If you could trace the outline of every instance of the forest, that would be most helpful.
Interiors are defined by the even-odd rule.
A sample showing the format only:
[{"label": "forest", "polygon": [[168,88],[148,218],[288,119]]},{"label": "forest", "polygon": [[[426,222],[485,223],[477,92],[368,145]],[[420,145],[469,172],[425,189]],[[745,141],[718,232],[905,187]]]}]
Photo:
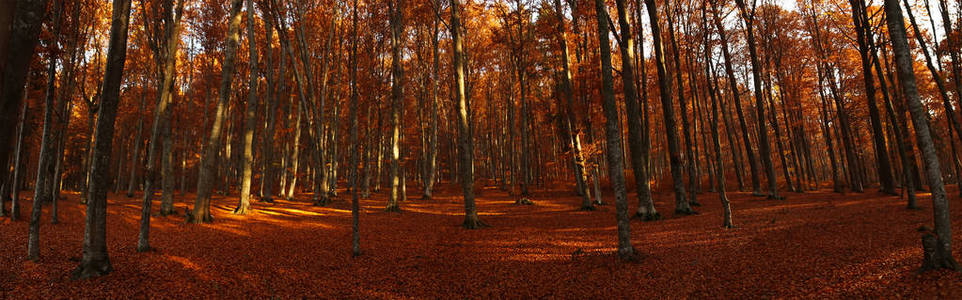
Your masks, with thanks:
[{"label": "forest", "polygon": [[962,269],[954,257],[953,232],[962,230],[962,188],[962,2],[949,0],[0,0],[0,298],[851,298],[962,298]]}]

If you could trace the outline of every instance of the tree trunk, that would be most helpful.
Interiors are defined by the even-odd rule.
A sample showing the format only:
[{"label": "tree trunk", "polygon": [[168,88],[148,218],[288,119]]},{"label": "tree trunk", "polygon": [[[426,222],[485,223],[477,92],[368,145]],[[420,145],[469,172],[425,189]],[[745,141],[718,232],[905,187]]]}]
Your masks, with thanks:
[{"label": "tree trunk", "polygon": [[960,267],[953,257],[951,243],[952,237],[949,207],[943,182],[940,164],[930,131],[926,111],[922,105],[917,87],[915,75],[913,69],[913,60],[906,35],[901,9],[897,0],[885,0],[884,4],[887,17],[887,26],[891,39],[900,83],[913,120],[918,146],[922,150],[927,178],[931,187],[935,228],[935,244],[930,255],[926,255],[922,270],[938,269],[945,268],[956,270]]},{"label": "tree trunk", "polygon": [[[634,41],[630,26],[627,21],[627,8],[624,0],[617,0],[618,22],[621,29],[619,48],[621,54],[622,78],[629,135],[628,137],[631,156],[631,162],[637,188],[637,195],[639,207],[635,215],[644,220],[656,220],[661,217],[654,208],[650,190],[648,186],[649,176],[647,169],[648,162],[641,131],[643,130],[641,123],[641,108],[638,103],[638,94],[636,89],[633,61]],[[623,222],[627,223],[627,207],[624,207],[625,212],[624,221],[621,213],[617,213],[619,225]],[[616,203],[616,210],[621,207]]]},{"label": "tree trunk", "polygon": [[95,154],[91,165],[92,173],[94,177],[89,189],[90,198],[87,205],[82,258],[78,266],[72,273],[73,279],[83,279],[105,275],[113,270],[109,260],[106,243],[106,195],[109,182],[109,164],[111,160],[111,152],[116,115],[126,56],[127,40],[131,0],[114,0],[111,26],[109,47],[105,69],[94,150]]},{"label": "tree trunk", "polygon": [[219,90],[219,99],[204,154],[202,155],[200,169],[198,177],[198,186],[197,197],[192,212],[188,218],[189,223],[199,223],[212,221],[209,208],[211,192],[213,188],[217,156],[221,146],[219,142],[222,132],[223,124],[231,91],[231,84],[233,77],[237,50],[239,42],[239,30],[241,18],[240,11],[243,4],[242,0],[231,0],[231,6],[227,38],[222,70],[222,78]]},{"label": "tree trunk", "polygon": [[390,6],[391,48],[392,62],[391,67],[392,71],[391,108],[391,114],[390,149],[389,154],[391,162],[389,177],[391,188],[389,199],[386,210],[392,212],[396,212],[400,211],[399,203],[400,193],[400,160],[401,114],[403,109],[404,85],[403,87],[404,73],[402,62],[402,54],[404,29],[402,12],[403,10],[403,1],[399,0],[393,0],[389,2]]},{"label": "tree trunk", "polygon": [[754,6],[750,13],[743,0],[734,0],[740,9],[742,18],[744,22],[748,44],[749,55],[751,59],[754,86],[756,115],[758,134],[759,154],[762,164],[765,170],[769,191],[768,197],[771,199],[782,199],[777,193],[777,181],[771,157],[770,145],[766,123],[764,99],[762,95],[760,64],[758,59],[756,43],[753,31],[754,23]]},{"label": "tree trunk", "polygon": [[[39,259],[39,229],[42,210],[43,205],[51,200],[50,189],[53,186],[48,182],[54,166],[53,162],[54,158],[54,153],[52,135],[53,126],[54,102],[56,90],[56,56],[48,56],[47,87],[44,102],[43,116],[44,116],[40,148],[38,156],[38,164],[37,176],[34,186],[33,202],[29,224],[28,243],[28,249],[27,260],[36,261]],[[48,42],[54,45],[57,34]],[[59,11],[55,14],[54,19],[58,19]]]},{"label": "tree trunk", "polygon": [[[658,78],[660,94],[664,119],[671,173],[674,185],[675,199],[675,214],[687,215],[694,213],[689,204],[683,180],[682,170],[684,163],[682,160],[676,122],[674,114],[674,106],[672,102],[671,79],[667,73],[667,63],[665,60],[665,56],[656,5],[654,0],[646,0],[654,43],[656,64],[658,68]],[[616,149],[617,145],[609,143],[609,151]]]},{"label": "tree trunk", "polygon": [[[22,124],[18,135],[22,136],[24,118],[27,106],[22,105],[25,91],[24,87],[28,78],[28,73],[37,41],[47,1],[43,0],[18,0],[9,2],[7,6],[13,5],[17,8],[13,13],[12,23],[3,29],[9,29],[9,37],[3,50],[2,75],[0,79],[0,141],[7,143],[13,140],[14,131],[18,122]],[[11,148],[3,146],[0,152],[0,170],[0,180],[5,180],[9,177],[7,167]],[[13,197],[12,219],[19,219],[18,199]],[[18,138],[15,161],[19,160],[20,147],[22,138]],[[20,169],[19,163],[15,163],[14,182],[18,183],[16,178]],[[14,117],[18,107],[23,107],[23,112],[19,118]],[[19,186],[15,184],[11,186],[14,194],[18,197]]]},{"label": "tree trunk", "polygon": [[853,20],[856,32],[859,51],[861,58],[866,101],[868,102],[869,114],[871,123],[876,162],[876,166],[882,192],[887,194],[896,195],[895,190],[890,161],[880,118],[879,110],[876,101],[876,92],[870,55],[873,51],[874,43],[873,39],[866,7],[864,0],[850,0],[852,7]]},{"label": "tree trunk", "polygon": [[247,214],[250,209],[250,194],[254,153],[253,154],[254,131],[258,98],[257,92],[259,84],[257,47],[255,29],[254,8],[252,0],[246,0],[247,12],[247,25],[249,49],[249,68],[248,99],[246,105],[244,116],[243,146],[241,188],[239,198],[239,202],[233,213],[240,215]]},{"label": "tree trunk", "polygon": [[[665,1],[669,40],[672,54],[678,91],[677,93],[679,102],[680,114],[682,122],[682,126],[685,142],[685,156],[680,164],[688,169],[687,170],[689,180],[687,204],[683,205],[678,201],[676,201],[676,211],[684,212],[684,214],[693,213],[691,206],[701,206],[697,201],[696,184],[697,186],[697,172],[696,170],[697,158],[693,150],[697,146],[692,142],[691,126],[688,117],[687,109],[688,105],[684,90],[683,78],[680,60],[681,53],[679,50],[675,36],[674,21],[669,3],[669,1]],[[667,118],[674,118],[673,114],[666,114]],[[671,129],[670,135],[676,129]],[[680,175],[678,180],[681,180]]]},{"label": "tree trunk", "polygon": [[[126,198],[133,198],[136,184],[136,174],[137,166],[141,164],[138,158],[141,151],[141,145],[143,144],[142,135],[143,137],[144,117],[139,117],[138,122],[137,133],[134,140],[134,149],[131,155],[131,163],[129,173],[128,184],[126,194]],[[142,85],[140,106],[138,112],[138,116],[142,116],[146,103],[146,79]],[[155,141],[151,140],[152,144]]]},{"label": "tree trunk", "polygon": [[742,142],[744,146],[751,173],[752,190],[752,194],[758,196],[762,196],[759,174],[758,173],[758,162],[751,146],[752,143],[742,108],[742,103],[737,83],[732,65],[732,59],[728,44],[728,39],[726,31],[722,24],[717,5],[713,5],[713,10],[714,22],[718,30],[721,42],[722,52],[725,60],[725,69],[728,79],[730,93],[734,102],[736,111],[739,121],[740,130],[742,134]]},{"label": "tree trunk", "polygon": [[450,25],[453,47],[453,70],[455,77],[455,86],[457,125],[459,136],[458,145],[459,149],[461,181],[465,206],[465,219],[462,226],[468,229],[476,229],[488,226],[479,219],[474,197],[473,150],[471,119],[470,106],[465,93],[464,52],[462,44],[462,31],[460,17],[459,0],[451,0],[451,17]]}]

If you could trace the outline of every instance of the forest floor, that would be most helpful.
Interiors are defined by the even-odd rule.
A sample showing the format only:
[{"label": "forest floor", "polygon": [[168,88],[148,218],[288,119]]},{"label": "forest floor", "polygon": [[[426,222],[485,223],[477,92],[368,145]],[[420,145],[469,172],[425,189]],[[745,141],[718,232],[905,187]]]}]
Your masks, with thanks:
[{"label": "forest floor", "polygon": [[[140,208],[139,200],[111,194],[108,201],[108,248],[114,271],[106,277],[80,281],[70,280],[69,273],[77,265],[84,230],[82,206],[76,193],[66,193],[61,205],[61,224],[49,224],[49,206],[44,209],[39,263],[25,261],[30,204],[25,204],[21,221],[0,220],[0,298],[262,298],[266,297],[381,298],[762,298],[861,298],[865,297],[962,298],[962,274],[944,271],[915,274],[922,261],[919,226],[932,224],[931,203],[925,194],[920,201],[921,210],[906,210],[902,199],[873,192],[845,195],[822,191],[803,194],[787,193],[785,202],[752,197],[746,193],[730,193],[736,229],[721,228],[721,207],[715,193],[700,194],[699,216],[674,216],[670,193],[656,194],[656,206],[665,219],[655,222],[632,221],[632,242],[642,255],[638,262],[621,262],[615,255],[616,233],[613,204],[592,212],[578,211],[579,198],[567,191],[536,191],[532,206],[514,206],[514,198],[497,189],[482,189],[478,202],[481,218],[492,227],[479,230],[461,229],[463,205],[455,187],[445,186],[432,201],[411,197],[398,213],[383,212],[384,193],[363,201],[360,221],[362,256],[351,258],[350,196],[345,192],[329,207],[312,207],[307,199],[254,204],[255,213],[243,217],[230,214],[238,197],[216,197],[212,203],[213,224],[185,225],[183,216],[153,217],[150,242],[157,250],[146,253],[135,252]],[[962,258],[962,205],[953,187],[951,198],[956,258]],[[193,194],[176,198],[178,212],[182,214]]]}]

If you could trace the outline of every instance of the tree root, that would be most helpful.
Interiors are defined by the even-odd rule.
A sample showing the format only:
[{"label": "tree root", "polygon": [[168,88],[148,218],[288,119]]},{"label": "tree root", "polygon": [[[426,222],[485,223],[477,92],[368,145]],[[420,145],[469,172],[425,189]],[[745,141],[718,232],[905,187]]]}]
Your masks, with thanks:
[{"label": "tree root", "polygon": [[636,214],[631,218],[635,219],[639,219],[645,222],[656,221],[661,220],[661,215],[657,211],[655,212],[636,212]]},{"label": "tree root", "polygon": [[389,204],[385,209],[386,212],[393,212],[398,213],[402,212],[401,208],[396,204],[391,205]]},{"label": "tree root", "polygon": [[476,217],[467,217],[463,223],[462,226],[466,229],[479,229],[489,227],[491,226],[487,224]]},{"label": "tree root", "polygon": [[70,277],[75,280],[92,278],[106,275],[112,272],[112,267],[108,257],[100,260],[93,260],[83,259],[76,269],[73,270]]}]

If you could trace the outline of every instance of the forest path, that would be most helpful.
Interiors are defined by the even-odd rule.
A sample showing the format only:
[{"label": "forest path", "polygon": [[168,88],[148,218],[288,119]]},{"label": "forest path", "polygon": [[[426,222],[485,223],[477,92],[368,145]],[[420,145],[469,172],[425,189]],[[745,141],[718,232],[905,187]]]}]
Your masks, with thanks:
[{"label": "forest path", "polygon": [[[362,201],[361,228],[362,257],[350,257],[350,195],[343,191],[330,207],[311,207],[306,194],[293,201],[254,202],[255,213],[247,216],[231,215],[237,197],[215,197],[212,202],[213,224],[185,225],[182,216],[156,217],[152,219],[151,244],[158,250],[147,253],[135,253],[140,200],[111,194],[108,206],[108,248],[115,272],[104,278],[72,282],[67,274],[77,264],[83,232],[83,208],[76,193],[66,193],[61,205],[61,224],[49,225],[49,206],[44,209],[39,263],[25,262],[27,221],[0,220],[0,298],[126,297],[284,297],[366,298],[559,297],[574,298],[755,297],[856,297],[861,296],[962,297],[962,275],[946,272],[914,274],[922,259],[917,227],[931,224],[931,204],[923,194],[920,211],[904,210],[904,200],[872,192],[861,194],[835,194],[825,191],[789,195],[786,201],[768,200],[731,192],[735,229],[721,228],[721,207],[714,193],[700,194],[699,216],[674,217],[670,194],[655,194],[656,206],[666,219],[655,222],[632,221],[632,241],[643,256],[639,263],[624,263],[615,258],[615,212],[611,204],[593,212],[578,211],[580,199],[568,191],[535,191],[532,206],[514,205],[514,197],[494,188],[479,188],[479,216],[492,227],[479,230],[462,230],[463,206],[455,186],[443,185],[433,200],[421,200],[413,187],[401,213],[384,212],[385,191]],[[962,234],[962,204],[951,190],[955,235]],[[175,200],[178,213],[183,213],[195,196],[188,194]],[[30,203],[25,201],[24,216],[29,215]],[[636,201],[632,193],[629,198],[633,210]]]}]

